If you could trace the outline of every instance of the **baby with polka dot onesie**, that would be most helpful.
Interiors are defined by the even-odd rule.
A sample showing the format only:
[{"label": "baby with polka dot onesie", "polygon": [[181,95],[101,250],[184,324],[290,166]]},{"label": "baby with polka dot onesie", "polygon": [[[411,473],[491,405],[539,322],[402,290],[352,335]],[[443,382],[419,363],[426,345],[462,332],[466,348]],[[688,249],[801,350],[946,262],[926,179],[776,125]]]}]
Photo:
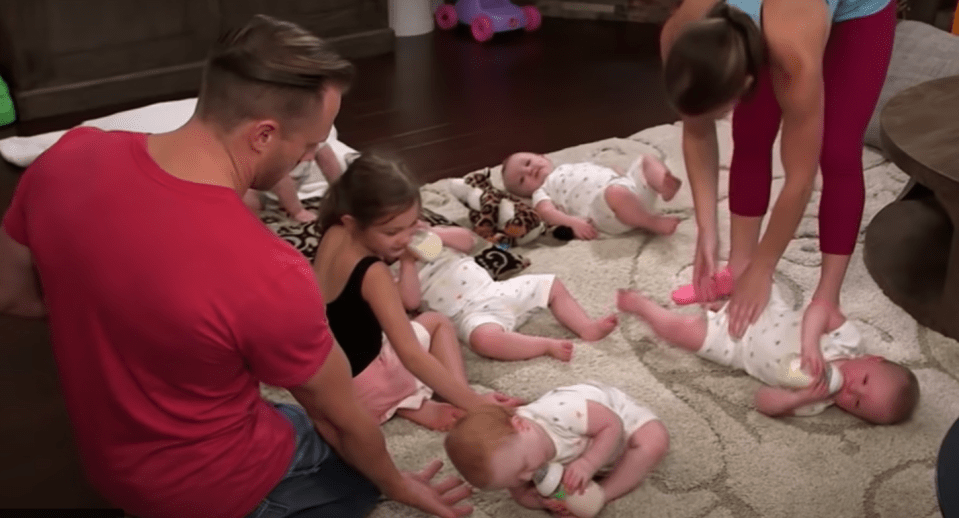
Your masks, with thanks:
[{"label": "baby with polka dot onesie", "polygon": [[521,360],[547,355],[567,362],[572,358],[573,342],[567,339],[525,335],[514,331],[524,323],[535,310],[548,308],[557,320],[583,340],[594,341],[604,338],[616,327],[618,320],[615,313],[596,319],[590,317],[568,291],[561,281],[551,274],[525,274],[498,282],[468,254],[474,246],[474,237],[471,231],[462,227],[430,226],[422,221],[422,226],[440,237],[444,246],[435,258],[425,261],[408,251],[401,256],[399,262],[398,285],[404,305],[410,312],[422,306],[450,317],[456,327],[461,341],[468,344],[473,351],[484,357],[503,360]]},{"label": "baby with polka dot onesie", "polygon": [[553,389],[531,403],[513,409],[480,407],[469,412],[457,422],[447,435],[444,446],[453,465],[470,484],[481,489],[508,489],[516,502],[528,508],[549,510],[558,515],[569,515],[562,501],[540,495],[533,482],[536,471],[553,462],[564,466],[562,482],[567,494],[577,493],[587,486],[595,477],[605,504],[628,493],[640,485],[667,454],[669,446],[669,432],[654,413],[617,388],[593,381]]},{"label": "baby with polka dot onesie", "polygon": [[[909,419],[918,401],[919,388],[916,376],[908,368],[879,356],[865,354],[859,331],[834,305],[822,300],[814,300],[815,311],[807,311],[807,319],[803,322],[803,314],[786,304],[777,286],[773,285],[769,302],[757,319],[738,341],[729,334],[726,306],[715,306],[703,315],[689,315],[668,310],[636,291],[620,290],[617,300],[619,310],[639,316],[647,322],[658,336],[673,345],[720,364],[741,369],[766,384],[755,393],[755,403],[758,411],[770,417],[816,415],[832,404],[872,424],[893,424]],[[799,355],[814,380],[804,388],[791,388],[783,379],[789,363]],[[809,315],[824,319],[828,332],[821,336],[804,336],[803,327],[822,329]],[[838,375],[826,376],[834,367],[838,370]],[[842,383],[830,383],[832,376]]]}]

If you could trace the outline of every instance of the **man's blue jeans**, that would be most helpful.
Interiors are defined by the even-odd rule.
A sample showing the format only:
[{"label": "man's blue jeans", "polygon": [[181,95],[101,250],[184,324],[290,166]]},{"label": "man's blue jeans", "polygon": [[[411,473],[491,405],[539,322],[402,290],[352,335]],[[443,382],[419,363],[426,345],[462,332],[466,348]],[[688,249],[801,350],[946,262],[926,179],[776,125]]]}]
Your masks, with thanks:
[{"label": "man's blue jeans", "polygon": [[343,461],[317,433],[310,418],[302,408],[293,405],[276,404],[277,409],[292,422],[296,437],[296,446],[289,470],[280,482],[247,518],[358,518],[368,515],[380,501],[380,491],[361,474]]}]

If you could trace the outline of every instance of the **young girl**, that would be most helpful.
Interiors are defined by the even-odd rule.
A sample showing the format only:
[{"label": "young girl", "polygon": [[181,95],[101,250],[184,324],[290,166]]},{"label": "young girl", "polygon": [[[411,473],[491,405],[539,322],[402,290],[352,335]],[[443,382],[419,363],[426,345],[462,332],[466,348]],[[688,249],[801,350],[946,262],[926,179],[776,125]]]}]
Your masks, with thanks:
[{"label": "young girl", "polygon": [[564,464],[562,481],[568,494],[579,492],[598,474],[605,505],[638,487],[665,456],[669,447],[669,432],[654,413],[617,388],[594,382],[555,388],[533,402],[513,410],[487,406],[469,413],[454,426],[447,436],[444,446],[451,461],[467,482],[480,489],[509,489],[512,497],[524,507],[535,509],[546,508],[558,515],[569,516],[562,501],[540,496],[532,481],[535,472],[550,462]]},{"label": "young girl", "polygon": [[[612,332],[618,322],[616,313],[597,319],[591,318],[554,274],[526,274],[498,282],[468,254],[474,246],[474,233],[463,227],[432,227],[429,231],[435,233],[442,241],[443,247],[436,256],[426,263],[409,253],[402,255],[399,262],[399,287],[405,307],[409,310],[418,309],[424,301],[427,308],[450,317],[457,328],[460,340],[466,342],[476,353],[489,358],[505,360],[521,360],[548,355],[563,361],[570,361],[574,343],[567,339],[525,335],[514,331],[537,309],[548,308],[558,321],[583,340],[598,341]],[[430,226],[423,222],[424,230]]]},{"label": "young girl", "polygon": [[[484,404],[517,405],[522,401],[496,393],[480,396],[469,387],[455,331],[449,319],[437,313],[425,313],[410,321],[404,309],[396,284],[386,264],[397,260],[407,248],[420,213],[420,199],[417,187],[397,164],[364,153],[352,162],[339,180],[332,184],[320,207],[320,224],[325,230],[316,254],[314,269],[327,309],[331,330],[350,360],[358,397],[382,423],[395,413],[431,429],[446,430],[467,410]],[[445,403],[430,399],[434,391]]]}]

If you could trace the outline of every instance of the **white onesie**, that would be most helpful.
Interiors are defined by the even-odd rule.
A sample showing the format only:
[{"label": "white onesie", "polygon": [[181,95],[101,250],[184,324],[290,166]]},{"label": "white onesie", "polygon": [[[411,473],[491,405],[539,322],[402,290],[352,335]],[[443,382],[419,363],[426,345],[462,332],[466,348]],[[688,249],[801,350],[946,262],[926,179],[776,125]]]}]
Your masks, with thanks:
[{"label": "white onesie", "polygon": [[619,220],[604,198],[606,188],[612,185],[621,185],[637,194],[647,210],[652,211],[655,205],[656,194],[646,183],[642,173],[642,155],[628,169],[625,176],[621,176],[613,169],[589,162],[558,165],[548,176],[543,185],[532,194],[532,204],[534,208],[540,201],[549,200],[559,209],[568,215],[591,220],[597,229],[608,234],[620,234],[633,229]]},{"label": "white onesie", "polygon": [[624,431],[620,444],[601,471],[611,469],[624,451],[627,439],[637,430],[647,423],[658,418],[652,411],[641,405],[617,388],[593,381],[585,383],[557,388],[550,391],[531,403],[517,408],[515,414],[531,420],[542,427],[555,445],[557,455],[549,462],[569,463],[583,454],[589,444],[589,438],[585,435],[588,426],[587,401],[593,401],[609,408],[622,420]]},{"label": "white onesie", "polygon": [[502,281],[495,281],[486,269],[479,265],[473,257],[444,246],[437,257],[431,262],[418,261],[418,274],[422,298],[426,306],[433,310],[450,317],[456,327],[460,340],[468,343],[470,335],[478,326],[488,323],[495,323],[507,331],[512,331],[526,320],[534,310],[548,307],[549,296],[555,276],[551,274],[521,275]]},{"label": "white onesie", "polygon": [[[728,333],[727,303],[719,312],[707,311],[708,326],[706,339],[697,354],[716,363],[745,370],[748,374],[768,385],[778,386],[780,361],[790,355],[801,353],[801,329],[802,313],[794,310],[785,303],[777,286],[773,285],[768,304],[755,323],[750,326],[739,341],[735,340]],[[863,356],[860,332],[851,321],[847,320],[837,329],[821,338],[820,345],[825,362]],[[814,415],[832,404],[831,400],[821,404],[811,405],[799,411],[795,415]]]}]

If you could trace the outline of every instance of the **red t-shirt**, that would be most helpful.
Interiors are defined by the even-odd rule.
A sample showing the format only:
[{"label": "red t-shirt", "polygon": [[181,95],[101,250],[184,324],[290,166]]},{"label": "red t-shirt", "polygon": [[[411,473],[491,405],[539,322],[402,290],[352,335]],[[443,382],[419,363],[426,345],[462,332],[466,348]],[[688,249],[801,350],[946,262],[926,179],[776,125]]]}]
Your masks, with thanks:
[{"label": "red t-shirt", "polygon": [[294,437],[290,423],[260,397],[258,381],[287,388],[307,381],[325,360],[333,344],[318,287],[307,260],[262,224],[229,188],[183,181],[163,171],[146,152],[146,135],[81,128],[68,132],[24,173],[2,226],[13,239],[31,249],[48,310],[51,339],[67,407],[85,470],[93,485],[111,502],[142,518],[241,517],[253,510],[285,474],[293,455]]}]

